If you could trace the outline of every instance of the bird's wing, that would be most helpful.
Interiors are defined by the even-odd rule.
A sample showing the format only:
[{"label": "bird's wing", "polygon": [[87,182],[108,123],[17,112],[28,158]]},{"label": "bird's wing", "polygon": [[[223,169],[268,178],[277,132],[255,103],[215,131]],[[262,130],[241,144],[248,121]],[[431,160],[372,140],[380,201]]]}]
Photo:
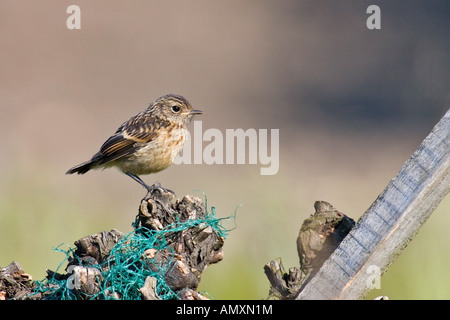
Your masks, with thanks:
[{"label": "bird's wing", "polygon": [[125,156],[131,155],[142,147],[156,138],[160,128],[166,125],[166,123],[160,119],[152,117],[146,113],[140,113],[135,116],[120,126],[116,133],[107,140],[105,142],[101,147],[99,152],[92,159],[98,164],[105,164]]}]

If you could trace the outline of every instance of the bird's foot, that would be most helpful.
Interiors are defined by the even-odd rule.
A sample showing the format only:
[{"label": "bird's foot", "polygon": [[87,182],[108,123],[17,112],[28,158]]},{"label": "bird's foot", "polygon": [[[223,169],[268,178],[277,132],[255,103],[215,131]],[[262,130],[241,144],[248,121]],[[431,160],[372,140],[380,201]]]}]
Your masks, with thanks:
[{"label": "bird's foot", "polygon": [[159,192],[160,194],[165,193],[169,193],[175,196],[174,190],[173,192],[172,190],[162,187],[160,183],[160,182],[157,181],[152,185],[151,186],[145,185],[145,187],[147,190],[147,197],[154,194],[155,192]]}]

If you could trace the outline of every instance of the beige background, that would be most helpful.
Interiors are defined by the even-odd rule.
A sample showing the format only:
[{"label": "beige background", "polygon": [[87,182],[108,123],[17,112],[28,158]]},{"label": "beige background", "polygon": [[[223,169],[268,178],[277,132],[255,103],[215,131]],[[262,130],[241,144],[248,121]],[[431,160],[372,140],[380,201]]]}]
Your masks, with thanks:
[{"label": "beige background", "polygon": [[[205,191],[209,206],[215,206],[219,217],[232,216],[237,208],[236,230],[231,231],[224,247],[225,260],[205,271],[200,287],[216,299],[266,298],[269,286],[263,272],[263,264],[281,255],[287,268],[298,265],[295,242],[301,222],[312,213],[314,200],[325,200],[355,219],[360,217],[449,107],[450,57],[448,5],[441,1],[376,1],[381,8],[382,30],[368,30],[366,9],[373,1],[119,1],[75,1],[81,7],[81,30],[66,29],[66,8],[75,2],[56,0],[34,1],[0,0],[0,267],[16,260],[37,280],[42,279],[47,268],[54,270],[65,256],[51,250],[62,243],[70,244],[83,236],[115,228],[128,233],[144,191],[138,184],[115,170],[89,173],[82,177],[64,175],[67,169],[90,158],[119,125],[161,95],[168,93],[183,94],[197,108],[203,110],[203,129],[280,129],[280,170],[275,176],[259,176],[259,165],[179,165],[143,179],[150,184],[157,180],[181,196],[188,193],[202,197]],[[375,295],[388,294],[391,298],[450,299],[450,285],[447,274],[449,263],[447,222],[450,203],[447,197],[399,260],[382,279],[382,289],[373,291]]]}]

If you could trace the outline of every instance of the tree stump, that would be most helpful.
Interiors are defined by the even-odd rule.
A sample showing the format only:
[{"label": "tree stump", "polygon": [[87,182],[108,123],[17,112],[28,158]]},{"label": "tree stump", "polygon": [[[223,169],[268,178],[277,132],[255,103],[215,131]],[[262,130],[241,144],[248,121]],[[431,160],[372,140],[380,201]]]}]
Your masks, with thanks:
[{"label": "tree stump", "polygon": [[47,270],[47,278],[43,281],[33,282],[28,274],[15,262],[0,270],[0,299],[25,299],[29,300],[52,299],[144,299],[148,300],[171,299],[203,300],[208,299],[196,291],[203,271],[206,267],[223,259],[223,247],[226,231],[220,224],[220,219],[215,219],[215,212],[208,213],[202,200],[196,197],[187,195],[180,200],[175,198],[175,193],[158,185],[141,200],[132,233],[124,234],[118,230],[104,231],[75,241],[75,248],[66,252],[68,264],[64,273]]},{"label": "tree stump", "polygon": [[333,207],[330,203],[323,201],[316,201],[314,205],[315,213],[305,220],[300,228],[297,240],[297,247],[300,263],[300,268],[294,267],[290,268],[288,274],[285,270],[281,258],[275,259],[265,265],[264,270],[269,280],[271,287],[270,287],[268,299],[273,300],[290,300],[295,298],[303,287],[308,281],[320,268],[325,261],[349,232],[355,224],[354,220],[348,217]]}]

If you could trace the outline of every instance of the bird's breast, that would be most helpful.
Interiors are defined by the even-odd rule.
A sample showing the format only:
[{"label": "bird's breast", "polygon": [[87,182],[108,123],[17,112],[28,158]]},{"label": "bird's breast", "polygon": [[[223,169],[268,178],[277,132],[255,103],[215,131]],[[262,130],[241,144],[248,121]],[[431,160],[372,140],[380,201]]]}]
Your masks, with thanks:
[{"label": "bird's breast", "polygon": [[117,164],[122,171],[131,173],[137,175],[148,174],[158,172],[170,166],[175,158],[182,150],[187,137],[187,129],[182,127],[183,128],[174,128],[161,131],[154,140],[144,144],[134,153],[119,160]]}]

